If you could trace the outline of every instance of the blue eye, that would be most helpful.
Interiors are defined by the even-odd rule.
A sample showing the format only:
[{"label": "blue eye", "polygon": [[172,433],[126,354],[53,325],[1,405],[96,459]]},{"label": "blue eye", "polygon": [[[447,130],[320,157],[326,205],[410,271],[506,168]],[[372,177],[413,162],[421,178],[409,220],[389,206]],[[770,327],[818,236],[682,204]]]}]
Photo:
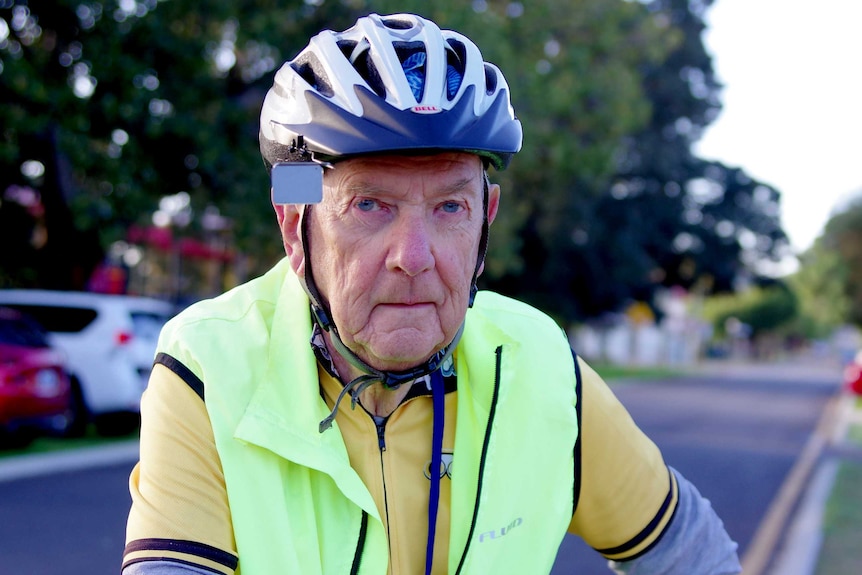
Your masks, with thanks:
[{"label": "blue eye", "polygon": [[461,210],[461,205],[456,202],[445,202],[442,206],[443,211],[450,213],[456,213]]},{"label": "blue eye", "polygon": [[364,198],[366,199],[361,199],[356,202],[356,206],[359,210],[367,212],[374,210],[377,206],[377,202],[371,199]]}]

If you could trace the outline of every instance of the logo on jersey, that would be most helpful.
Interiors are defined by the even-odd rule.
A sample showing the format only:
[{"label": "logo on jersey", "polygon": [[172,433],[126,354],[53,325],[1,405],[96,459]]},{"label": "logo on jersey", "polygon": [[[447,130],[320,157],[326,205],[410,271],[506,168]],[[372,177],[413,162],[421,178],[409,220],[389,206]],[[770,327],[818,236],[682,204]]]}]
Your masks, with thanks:
[{"label": "logo on jersey", "polygon": [[[453,453],[444,451],[441,454],[441,461],[439,473],[439,478],[447,477],[451,478],[453,459]],[[425,477],[430,480],[431,478],[431,461],[427,461],[424,471]]]}]

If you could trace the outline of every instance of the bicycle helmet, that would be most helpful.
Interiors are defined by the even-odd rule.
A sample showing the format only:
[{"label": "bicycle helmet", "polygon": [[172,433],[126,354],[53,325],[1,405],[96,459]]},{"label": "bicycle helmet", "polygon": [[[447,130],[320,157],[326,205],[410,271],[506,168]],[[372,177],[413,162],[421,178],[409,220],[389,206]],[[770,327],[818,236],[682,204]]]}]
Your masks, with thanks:
[{"label": "bicycle helmet", "polygon": [[382,16],[371,13],[343,32],[323,31],[311,39],[307,47],[278,71],[263,104],[260,126],[260,147],[267,168],[279,162],[297,159],[296,146],[298,139],[317,160],[330,162],[352,156],[385,152],[464,151],[475,153],[501,171],[521,147],[522,129],[510,103],[508,85],[497,66],[483,61],[480,51],[472,41],[457,32],[440,29],[434,22],[412,14]]}]

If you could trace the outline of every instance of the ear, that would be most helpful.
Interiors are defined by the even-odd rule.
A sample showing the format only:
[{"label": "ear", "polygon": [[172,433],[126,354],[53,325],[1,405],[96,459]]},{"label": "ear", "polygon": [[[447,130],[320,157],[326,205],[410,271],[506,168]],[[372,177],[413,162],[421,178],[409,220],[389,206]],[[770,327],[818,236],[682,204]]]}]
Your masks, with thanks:
[{"label": "ear", "polygon": [[488,209],[488,219],[489,225],[493,222],[496,217],[499,205],[501,190],[499,184],[489,184]]},{"label": "ear", "polygon": [[301,223],[303,206],[295,204],[272,204],[275,212],[281,233],[285,251],[294,272],[300,277],[304,277],[304,251],[302,246]]}]

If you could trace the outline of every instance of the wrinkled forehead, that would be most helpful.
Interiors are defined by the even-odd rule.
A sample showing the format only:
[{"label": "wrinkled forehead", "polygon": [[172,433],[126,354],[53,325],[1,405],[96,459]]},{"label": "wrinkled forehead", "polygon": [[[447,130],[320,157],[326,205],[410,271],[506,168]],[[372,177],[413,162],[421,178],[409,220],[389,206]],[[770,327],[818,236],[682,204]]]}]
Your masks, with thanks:
[{"label": "wrinkled forehead", "polygon": [[475,192],[481,194],[485,175],[485,167],[480,157],[473,154],[458,152],[447,152],[438,154],[418,155],[378,155],[352,158],[338,163],[324,172],[324,182],[327,188],[350,189],[366,187],[370,189],[390,190],[427,189],[425,190]]}]

